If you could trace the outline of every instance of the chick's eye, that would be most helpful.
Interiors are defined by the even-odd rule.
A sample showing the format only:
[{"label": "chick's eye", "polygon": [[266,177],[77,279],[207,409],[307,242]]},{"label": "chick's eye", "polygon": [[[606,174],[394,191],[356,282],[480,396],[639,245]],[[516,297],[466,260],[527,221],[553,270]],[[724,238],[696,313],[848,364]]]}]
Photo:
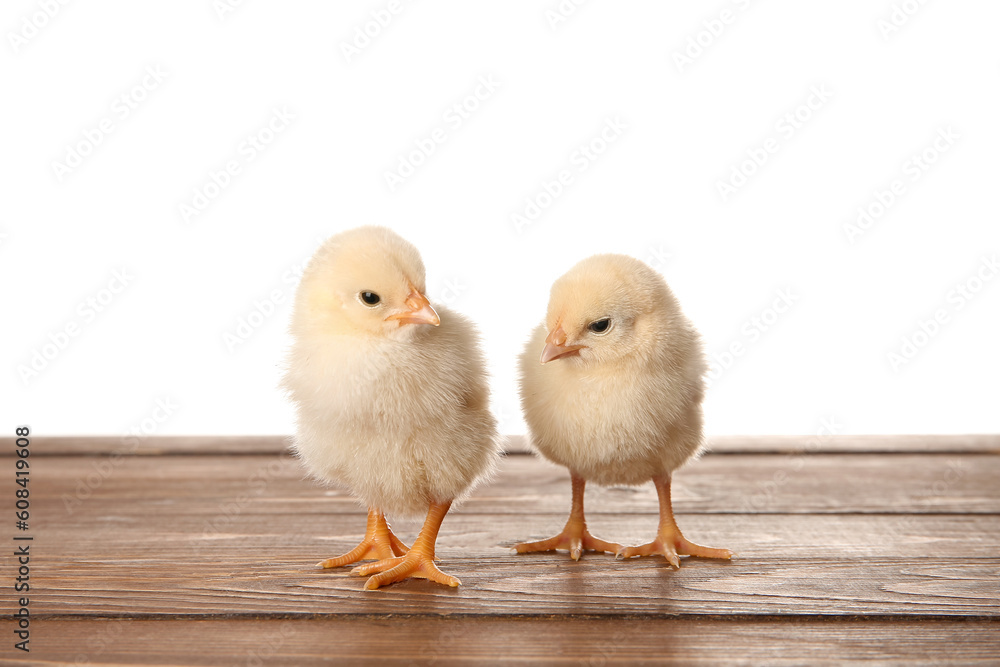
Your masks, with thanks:
[{"label": "chick's eye", "polygon": [[609,329],[611,322],[610,318],[604,318],[590,323],[588,326],[588,329],[593,332],[598,334],[606,332]]},{"label": "chick's eye", "polygon": [[363,302],[364,303],[371,306],[377,305],[380,301],[380,296],[373,292],[368,291],[364,291],[360,293],[360,297]]}]

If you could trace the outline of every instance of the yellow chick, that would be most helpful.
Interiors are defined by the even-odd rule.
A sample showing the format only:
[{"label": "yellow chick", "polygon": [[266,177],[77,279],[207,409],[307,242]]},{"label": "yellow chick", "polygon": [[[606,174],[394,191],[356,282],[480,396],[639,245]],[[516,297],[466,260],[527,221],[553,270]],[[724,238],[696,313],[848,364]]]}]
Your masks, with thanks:
[{"label": "yellow chick", "polygon": [[[567,549],[576,561],[584,550],[614,553],[623,558],[661,554],[675,567],[679,567],[678,554],[729,559],[733,554],[729,550],[698,546],[684,538],[673,517],[670,492],[671,473],[698,452],[704,443],[702,408],[706,367],[699,335],[682,311],[662,277],[643,262],[627,256],[607,254],[584,259],[552,285],[546,320],[534,332],[520,360],[522,406],[534,448],[546,458],[569,469],[572,483],[572,510],[562,533],[549,539],[515,546],[518,553]],[[583,503],[586,480],[603,485],[637,485],[652,479],[659,497],[660,521],[656,539],[645,545],[629,548],[593,537],[586,528]]]},{"label": "yellow chick", "polygon": [[[451,506],[493,470],[499,452],[496,422],[489,410],[485,367],[476,332],[469,320],[444,308],[434,309],[425,295],[425,269],[417,249],[388,228],[362,227],[333,236],[322,245],[307,266],[296,294],[291,330],[294,339],[284,383],[297,408],[297,429],[293,448],[313,476],[348,487],[370,508],[365,536],[359,545],[348,553],[318,563],[326,569],[373,558],[378,561],[354,568],[351,573],[369,577],[365,590],[412,577],[421,577],[454,587],[461,581],[440,571],[434,564],[435,542],[443,518]],[[391,531],[384,515],[411,515],[427,511],[426,520],[412,548],[407,548]]]}]

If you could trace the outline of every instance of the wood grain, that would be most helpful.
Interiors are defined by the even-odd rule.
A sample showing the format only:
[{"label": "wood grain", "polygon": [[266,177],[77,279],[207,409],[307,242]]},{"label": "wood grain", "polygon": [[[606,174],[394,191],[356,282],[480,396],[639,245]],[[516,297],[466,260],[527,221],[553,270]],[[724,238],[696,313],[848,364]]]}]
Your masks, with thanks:
[{"label": "wood grain", "polygon": [[[705,457],[676,472],[673,490],[675,510],[680,513],[937,513],[1000,514],[1000,456],[983,454],[919,454],[884,456],[853,454],[796,456],[733,455]],[[185,512],[218,515],[253,501],[261,512],[292,513],[356,513],[359,505],[347,491],[310,481],[297,461],[288,455],[188,456],[167,455],[146,457],[40,457],[32,460],[39,474],[35,488],[36,503],[50,503],[42,514],[71,511],[79,504],[102,504],[101,514],[113,515],[123,503],[144,502],[149,515]],[[569,499],[568,471],[526,455],[511,455],[503,460],[496,480],[475,490],[463,507],[465,512],[490,514],[559,513],[567,511]],[[630,513],[656,514],[658,505],[651,483],[641,487],[587,488],[587,515]]]},{"label": "wood grain", "polygon": [[754,436],[738,435],[720,435],[708,437],[708,449],[710,453],[745,453],[768,454],[825,453],[857,453],[880,454],[915,453],[983,453],[1000,454],[1000,434],[924,435],[877,435],[835,435],[813,436],[785,435]]},{"label": "wood grain", "polygon": [[[350,548],[362,535],[362,508],[341,491],[324,492],[303,478],[295,460],[273,456],[208,457],[164,456],[124,458],[86,500],[68,506],[59,495],[82,471],[69,459],[44,459],[34,493],[39,542],[63,545],[57,554],[41,549],[36,557],[44,592],[38,596],[38,613],[71,614],[386,613],[386,597],[393,613],[419,614],[429,609],[460,613],[496,612],[674,614],[736,613],[749,614],[816,613],[998,614],[995,573],[1000,565],[1000,516],[984,514],[899,514],[903,510],[921,511],[918,503],[898,506],[895,514],[817,513],[727,513],[707,511],[678,483],[678,520],[692,539],[735,549],[743,557],[732,563],[688,559],[675,573],[660,558],[617,562],[607,555],[588,554],[577,564],[563,554],[509,555],[509,547],[518,540],[540,538],[558,530],[565,519],[569,495],[564,472],[524,455],[505,458],[497,481],[446,519],[437,551],[447,569],[467,584],[455,593],[418,580],[372,594],[360,593],[361,581],[342,570],[322,572],[313,563]],[[657,523],[655,500],[648,489],[594,494],[618,512],[592,512],[590,526],[598,534],[630,544],[650,539]],[[842,477],[872,468],[875,456],[829,456],[825,474]],[[884,479],[879,503],[906,491],[906,477]],[[911,476],[935,474],[930,455],[913,456]],[[989,470],[981,454],[958,459],[962,470]],[[419,528],[419,519],[393,522],[400,535],[410,540]],[[717,469],[699,484],[724,487]],[[742,462],[736,455],[717,458],[716,465],[731,465]],[[692,474],[710,466],[702,460],[691,467]],[[984,477],[981,492],[996,493]]]},{"label": "wood grain", "polygon": [[898,619],[836,620],[817,618],[760,619],[578,618],[556,617],[398,617],[340,617],[321,618],[169,620],[118,620],[96,619],[36,621],[31,660],[5,659],[4,665],[100,664],[105,665],[276,665],[293,667],[336,663],[358,665],[571,664],[614,665],[655,664],[782,665],[826,664],[832,661],[867,661],[898,664],[995,665],[1000,649],[1000,623],[987,620],[925,620],[902,624]]},{"label": "wood grain", "polygon": [[[46,521],[35,531],[39,540],[66,543],[61,557],[106,560],[153,560],[186,570],[220,559],[251,562],[280,553],[285,561],[311,563],[351,548],[364,536],[364,514],[260,514],[250,505],[243,512],[216,522],[207,521],[203,515],[178,513],[171,517],[146,515],[141,504],[107,517],[88,512]],[[795,515],[767,515],[677,514],[677,521],[688,537],[701,543],[731,548],[745,561],[813,559],[819,555],[831,559],[912,559],[959,560],[995,558],[1000,554],[1000,517],[977,515]],[[438,553],[442,558],[463,557],[491,562],[494,557],[506,556],[515,542],[545,538],[561,530],[566,514],[484,515],[458,511],[448,514],[438,538]],[[619,514],[597,516],[587,524],[596,535],[625,544],[649,542],[657,528],[654,515]],[[393,530],[409,544],[421,527],[418,520],[393,521]],[[73,571],[68,562],[64,571]]]},{"label": "wood grain", "polygon": [[[853,659],[892,663],[997,664],[1000,647],[1000,463],[995,435],[950,438],[844,438],[811,449],[802,438],[715,439],[717,449],[675,475],[674,502],[681,528],[696,542],[735,549],[741,557],[731,563],[687,558],[676,572],[660,558],[623,561],[591,552],[575,563],[564,553],[510,555],[513,542],[547,536],[562,527],[569,504],[568,473],[526,454],[507,455],[496,478],[446,518],[437,546],[441,569],[464,580],[457,591],[414,579],[371,593],[346,568],[322,571],[314,563],[352,547],[363,531],[364,511],[348,493],[307,480],[297,460],[280,452],[280,438],[152,438],[129,451],[108,454],[121,439],[37,439],[51,449],[32,458],[32,660],[0,646],[0,664],[244,664],[311,665],[338,661],[358,664],[581,663],[812,664]],[[647,541],[656,527],[657,502],[651,485],[637,488],[587,488],[588,524],[595,534],[626,543]],[[393,519],[395,532],[410,541],[420,527],[420,518]],[[14,558],[7,553],[0,560],[12,572]],[[13,628],[7,616],[0,627],[8,637]]]},{"label": "wood grain", "polygon": [[[1000,453],[1000,434],[962,434],[958,435],[840,435],[818,436],[779,435],[761,436],[729,435],[708,436],[707,454],[720,453],[791,454],[834,453]],[[278,454],[288,450],[292,435],[216,436],[146,436],[138,438],[118,435],[98,436],[57,436],[35,435],[32,440],[38,445],[36,455],[43,456],[103,455],[117,452],[126,455],[140,455],[153,456],[167,454],[197,455],[216,454]],[[507,435],[504,448],[508,453],[531,453],[524,435]],[[0,456],[9,456],[13,448],[14,437],[0,435]]]},{"label": "wood grain", "polygon": [[225,554],[186,565],[167,554],[116,560],[76,553],[61,564],[45,557],[38,558],[38,584],[42,589],[34,595],[35,614],[159,615],[226,614],[437,614],[518,613],[615,615],[768,614],[815,614],[838,615],[877,614],[1000,616],[999,559],[929,560],[925,559],[743,559],[729,563],[686,559],[679,570],[673,570],[661,559],[637,559],[621,562],[608,555],[588,554],[577,563],[564,554],[495,555],[461,554],[455,548],[440,551],[442,569],[462,580],[464,586],[452,590],[423,580],[409,580],[375,592],[362,591],[363,579],[349,574],[348,568],[324,571],[315,567],[316,558],[288,558],[279,547],[249,560],[241,554]]}]

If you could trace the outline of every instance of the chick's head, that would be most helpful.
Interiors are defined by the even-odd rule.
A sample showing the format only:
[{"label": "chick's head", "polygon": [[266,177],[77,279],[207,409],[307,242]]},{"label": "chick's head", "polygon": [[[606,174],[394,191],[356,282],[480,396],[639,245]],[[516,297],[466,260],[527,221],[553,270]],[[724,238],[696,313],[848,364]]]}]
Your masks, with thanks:
[{"label": "chick's head", "polygon": [[580,262],[553,284],[546,318],[547,337],[541,355],[541,364],[561,359],[574,364],[608,363],[628,358],[642,359],[654,354],[670,331],[671,324],[679,311],[677,304],[661,276],[643,262],[625,255],[604,254],[591,257]]},{"label": "chick's head", "polygon": [[419,254],[414,246],[389,229],[382,227],[361,227],[330,237],[317,252],[304,272],[297,296],[293,327],[300,331],[307,329],[320,334],[356,334],[403,338],[412,334],[416,327],[405,326],[411,324],[440,324],[439,317],[425,296],[425,269]]}]

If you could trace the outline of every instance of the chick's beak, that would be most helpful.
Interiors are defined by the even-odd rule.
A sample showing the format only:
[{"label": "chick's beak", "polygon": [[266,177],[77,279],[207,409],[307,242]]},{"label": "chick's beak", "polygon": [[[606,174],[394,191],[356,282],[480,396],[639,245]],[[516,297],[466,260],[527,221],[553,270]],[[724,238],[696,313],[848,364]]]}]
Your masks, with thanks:
[{"label": "chick's beak", "polygon": [[540,360],[542,364],[558,359],[579,354],[579,350],[586,346],[578,345],[566,345],[567,337],[560,323],[548,336],[547,336]]},{"label": "chick's beak", "polygon": [[405,304],[409,310],[389,315],[386,320],[395,320],[399,322],[400,326],[404,324],[429,324],[435,326],[440,325],[440,319],[427,298],[416,289],[413,288],[405,301]]}]

